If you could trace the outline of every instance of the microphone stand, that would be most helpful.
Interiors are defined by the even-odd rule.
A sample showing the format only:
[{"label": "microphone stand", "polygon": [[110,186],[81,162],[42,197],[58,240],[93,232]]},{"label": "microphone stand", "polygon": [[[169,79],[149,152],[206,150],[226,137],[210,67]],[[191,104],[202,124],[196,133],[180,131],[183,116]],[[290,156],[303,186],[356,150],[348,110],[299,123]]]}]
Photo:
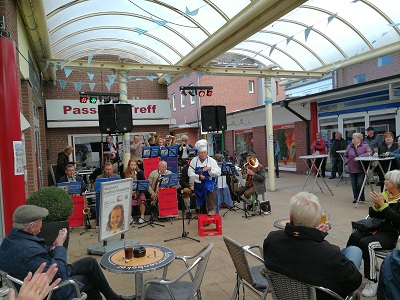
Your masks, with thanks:
[{"label": "microphone stand", "polygon": [[[163,241],[166,242],[178,239],[190,239],[194,241],[200,242],[200,240],[193,238],[188,236],[189,232],[186,232],[185,229],[185,205],[186,207],[185,203],[182,203],[182,231],[183,229],[181,236],[180,236],[173,238],[165,240]],[[183,200],[182,202],[184,202]]]}]

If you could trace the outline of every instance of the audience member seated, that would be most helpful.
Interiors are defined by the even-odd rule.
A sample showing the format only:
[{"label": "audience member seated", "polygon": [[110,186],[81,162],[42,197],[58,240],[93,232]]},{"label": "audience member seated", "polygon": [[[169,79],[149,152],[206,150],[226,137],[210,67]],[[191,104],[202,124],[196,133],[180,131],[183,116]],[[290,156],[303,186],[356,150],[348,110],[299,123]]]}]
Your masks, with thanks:
[{"label": "audience member seated", "polygon": [[65,175],[61,177],[58,181],[58,183],[69,182],[81,182],[81,194],[83,194],[86,190],[86,184],[81,176],[77,175],[76,172],[74,164],[68,164],[65,169]]},{"label": "audience member seated", "polygon": [[[146,197],[144,193],[145,192],[140,191],[136,192],[137,191],[133,191],[132,196],[132,206],[136,206],[139,205],[140,216],[139,220],[139,224],[144,223],[144,218],[146,206]],[[134,180],[145,180],[145,177],[143,171],[139,169],[136,162],[132,159],[130,159],[127,167],[123,174],[123,178],[131,178]],[[133,212],[134,210],[132,208],[132,216],[134,219]]]},{"label": "audience member seated", "polygon": [[158,165],[158,169],[151,172],[148,179],[149,181],[149,187],[148,192],[150,193],[151,199],[151,204],[155,206],[158,200],[158,196],[157,193],[162,175],[172,174],[171,173],[171,171],[167,170],[167,162],[163,161],[160,161]]},{"label": "audience member seated", "polygon": [[[388,153],[398,150],[398,144],[394,142],[394,136],[392,132],[387,132],[383,133],[384,141],[378,148],[378,154],[382,156],[388,156],[387,152]],[[390,170],[393,170],[398,169],[399,166],[397,166],[397,162],[394,158],[394,160],[388,161],[381,161],[380,163],[384,172],[389,171],[389,167],[390,165]],[[384,188],[384,175],[382,172],[381,168],[375,168],[379,178],[379,180],[378,184],[381,188],[381,192],[383,192]]]},{"label": "audience member seated", "polygon": [[[40,231],[42,226],[42,220],[49,214],[47,209],[32,205],[22,205],[15,210],[13,216],[13,227],[8,236],[4,238],[0,248],[0,269],[23,281],[28,272],[34,272],[40,267],[42,263],[46,263],[45,270],[53,264],[57,265],[57,272],[54,278],[61,278],[61,280],[71,279],[77,282],[82,292],[84,292],[88,295],[88,299],[99,299],[101,294],[108,300],[133,299],[133,297],[117,295],[112,289],[108,283],[96,259],[91,257],[86,257],[69,264],[67,261],[67,250],[63,245],[67,235],[67,231],[65,228],[59,231],[58,237],[55,240],[52,247],[46,247],[43,239],[36,236]],[[68,285],[57,290],[53,293],[52,299],[70,300],[76,296],[72,286]]]},{"label": "audience member seated", "polygon": [[251,202],[250,197],[255,193],[258,195],[262,195],[266,192],[265,179],[265,167],[259,163],[256,157],[249,152],[246,158],[247,163],[243,166],[242,173],[243,177],[246,178],[246,182],[244,186],[241,186],[235,189],[235,193],[240,197],[247,203],[250,204]]},{"label": "audience member seated", "polygon": [[400,299],[400,243],[398,240],[396,247],[390,254],[386,256],[380,267],[378,288],[377,293],[377,300],[389,300]]},{"label": "audience member seated", "polygon": [[[284,230],[272,231],[264,241],[263,247],[265,263],[266,268],[270,270],[312,285],[321,286],[329,289],[335,292],[344,298],[356,290],[361,285],[362,279],[362,275],[358,270],[361,263],[361,250],[357,247],[349,247],[342,250],[325,240],[329,227],[325,224],[320,224],[322,213],[321,207],[318,199],[315,195],[308,192],[301,192],[290,199],[290,223],[287,223]],[[336,299],[319,290],[317,290],[317,299]]]},{"label": "audience member seated", "polygon": [[400,170],[392,170],[385,174],[385,185],[386,189],[383,193],[371,192],[370,194],[373,204],[369,209],[369,216],[375,218],[384,219],[383,223],[378,231],[364,233],[358,230],[353,231],[348,240],[347,246],[356,246],[360,247],[363,253],[364,267],[364,275],[368,282],[362,292],[363,297],[372,297],[376,294],[378,286],[378,280],[376,270],[376,265],[375,250],[381,249],[390,250],[394,248],[399,234],[400,224]]},{"label": "audience member seated", "polygon": [[105,162],[104,165],[103,169],[103,173],[100,175],[96,177],[99,178],[120,178],[120,176],[118,174],[114,173],[114,168],[112,163],[110,162]]},{"label": "audience member seated", "polygon": [[182,193],[183,205],[185,205],[186,210],[187,214],[186,216],[189,220],[191,217],[191,197],[194,193],[194,180],[190,179],[189,175],[188,174],[189,165],[187,161],[188,160],[183,159],[181,162],[182,170],[181,168],[181,173],[179,181],[180,187],[181,185]]}]

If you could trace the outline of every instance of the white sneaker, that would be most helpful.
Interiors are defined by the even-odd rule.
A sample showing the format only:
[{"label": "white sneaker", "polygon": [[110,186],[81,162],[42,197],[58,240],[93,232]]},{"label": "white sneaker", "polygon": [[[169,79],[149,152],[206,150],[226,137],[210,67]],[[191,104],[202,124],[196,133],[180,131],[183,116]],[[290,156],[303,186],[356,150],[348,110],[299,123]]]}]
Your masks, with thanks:
[{"label": "white sneaker", "polygon": [[141,224],[145,223],[145,220],[141,217],[140,216],[138,223]]},{"label": "white sneaker", "polygon": [[375,282],[369,280],[366,285],[361,294],[365,297],[374,297],[376,295],[378,286],[378,282],[375,283]]}]

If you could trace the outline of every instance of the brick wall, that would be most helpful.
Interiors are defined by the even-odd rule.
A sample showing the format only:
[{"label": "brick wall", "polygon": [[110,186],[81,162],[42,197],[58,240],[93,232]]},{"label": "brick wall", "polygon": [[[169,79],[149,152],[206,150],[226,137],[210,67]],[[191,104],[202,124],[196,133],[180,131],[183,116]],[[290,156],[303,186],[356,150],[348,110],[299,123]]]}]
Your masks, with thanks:
[{"label": "brick wall", "polygon": [[[91,91],[89,82],[97,83],[92,92],[104,92],[119,93],[119,87],[118,74],[114,74],[112,71],[89,71],[95,74],[91,82],[87,73],[89,70],[78,70],[73,68],[72,73],[66,78],[64,70],[56,70],[57,80],[55,85],[49,82],[44,82],[43,89],[44,99],[73,99],[73,101],[79,101],[79,93],[75,89],[73,82],[83,82],[81,91]],[[58,152],[62,151],[68,144],[68,134],[100,134],[99,127],[92,127],[90,128],[48,128],[45,135],[47,143],[47,148],[45,147],[47,153],[46,162],[47,165],[45,170],[49,170],[48,165],[56,163]],[[167,90],[166,86],[158,84],[157,80],[151,81],[146,78],[147,75],[154,75],[128,72],[127,76],[134,76],[134,78],[128,81],[127,85],[128,91],[128,100],[138,96],[140,100],[150,99],[167,99]],[[161,136],[165,136],[169,134],[169,125],[152,125],[150,121],[148,125],[134,126],[133,133],[138,132],[156,132]],[[118,61],[118,57],[107,55],[99,55],[94,57],[92,61]],[[104,83],[109,82],[108,75],[116,75],[116,78],[109,91]],[[64,80],[68,83],[63,91],[60,87],[59,80]],[[44,103],[43,118],[45,110],[45,100]],[[135,80],[135,78],[140,78],[143,80]],[[87,103],[88,107],[93,104]]]},{"label": "brick wall", "polygon": [[234,152],[235,148],[234,139],[234,132],[233,130],[229,130],[224,132],[225,136],[225,151],[229,151],[228,152],[229,157],[233,157]]},{"label": "brick wall", "polygon": [[260,163],[266,167],[268,166],[267,162],[266,135],[266,127],[264,126],[261,126],[257,127],[253,127],[253,150],[256,154],[256,156]]},{"label": "brick wall", "polygon": [[366,81],[369,81],[399,74],[400,66],[400,52],[396,52],[391,54],[391,64],[379,67],[378,66],[378,60],[377,58],[366,61],[355,65],[349,66],[345,68],[337,70],[337,77],[338,87],[342,87],[351,85],[355,84],[353,83],[354,77],[360,75],[365,74]]}]

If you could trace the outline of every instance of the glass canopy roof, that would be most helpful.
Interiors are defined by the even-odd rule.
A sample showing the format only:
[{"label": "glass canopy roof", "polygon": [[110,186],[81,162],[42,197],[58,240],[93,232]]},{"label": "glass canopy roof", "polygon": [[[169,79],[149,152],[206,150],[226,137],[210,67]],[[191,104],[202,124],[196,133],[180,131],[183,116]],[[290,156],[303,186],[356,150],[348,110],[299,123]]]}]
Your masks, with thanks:
[{"label": "glass canopy roof", "polygon": [[[210,63],[218,63],[218,56],[228,52],[244,59],[250,58],[258,63],[262,69],[273,66],[282,70],[306,71],[319,70],[332,70],[342,62],[363,54],[385,47],[399,47],[400,35],[400,0],[312,0],[308,1],[282,0],[176,0],[172,1],[146,0],[115,0],[111,1],[97,0],[43,0],[44,14],[47,20],[48,36],[52,59],[70,61],[99,54],[111,54],[140,63],[200,67]],[[234,65],[240,67],[242,60],[237,60]]]}]

